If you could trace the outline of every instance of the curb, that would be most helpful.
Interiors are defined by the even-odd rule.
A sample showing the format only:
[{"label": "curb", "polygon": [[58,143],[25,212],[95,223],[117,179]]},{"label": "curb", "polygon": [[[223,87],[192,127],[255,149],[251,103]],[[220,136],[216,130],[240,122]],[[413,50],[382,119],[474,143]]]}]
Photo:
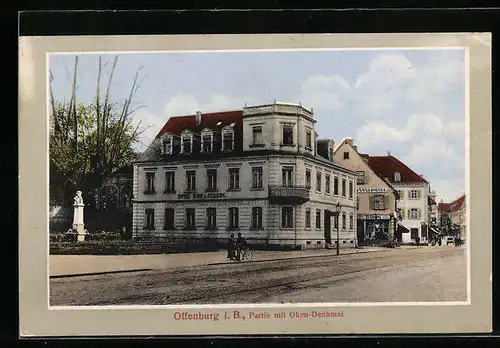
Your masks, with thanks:
[{"label": "curb", "polygon": [[[283,261],[288,260],[309,258],[330,257],[344,256],[346,255],[366,253],[375,252],[385,251],[385,249],[378,250],[374,250],[360,251],[353,253],[342,254],[338,255],[334,254],[328,255],[330,254],[314,255],[306,256],[288,257],[271,259],[257,260],[249,262],[248,261],[234,262],[236,261],[228,262],[219,262],[204,264],[200,264],[205,266],[224,265],[230,264],[251,263],[257,263],[273,261]],[[49,276],[49,279],[69,278],[98,275],[125,273],[139,272],[146,271],[150,271],[155,270],[152,268],[146,268],[142,269],[118,270],[114,271],[94,272],[61,275],[57,275]]]},{"label": "curb", "polygon": [[141,269],[121,270],[112,271],[96,272],[92,272],[82,273],[61,275],[57,275],[49,276],[49,279],[66,278],[80,277],[84,276],[101,275],[109,274],[124,273],[128,273],[145,271],[149,271],[154,270],[151,268],[144,268],[146,269]]}]

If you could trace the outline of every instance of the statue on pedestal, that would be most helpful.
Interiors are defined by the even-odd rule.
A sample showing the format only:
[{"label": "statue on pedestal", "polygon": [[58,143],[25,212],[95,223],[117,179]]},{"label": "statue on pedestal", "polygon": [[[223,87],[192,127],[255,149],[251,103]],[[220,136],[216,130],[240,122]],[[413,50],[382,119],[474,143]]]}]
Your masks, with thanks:
[{"label": "statue on pedestal", "polygon": [[81,191],[77,191],[74,200],[74,212],[73,229],[73,233],[77,234],[77,239],[80,243],[85,240],[85,236],[87,232],[84,228],[84,206],[83,199]]}]

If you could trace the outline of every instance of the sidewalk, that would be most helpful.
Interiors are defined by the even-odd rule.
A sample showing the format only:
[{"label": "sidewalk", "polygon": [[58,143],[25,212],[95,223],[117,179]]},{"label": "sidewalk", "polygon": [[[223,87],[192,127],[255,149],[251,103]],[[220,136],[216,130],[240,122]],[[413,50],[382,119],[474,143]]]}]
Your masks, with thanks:
[{"label": "sidewalk", "polygon": [[[219,251],[215,252],[206,252],[150,255],[109,255],[104,256],[100,255],[49,255],[49,266],[50,277],[65,277],[96,274],[141,271],[159,269],[163,269],[201,265],[234,263],[226,258],[226,251]],[[253,262],[287,259],[328,256],[335,256],[337,252],[333,249],[317,249],[315,250],[291,251],[253,251]],[[357,249],[340,250],[341,255],[389,250],[388,248],[378,247],[365,247]]]}]

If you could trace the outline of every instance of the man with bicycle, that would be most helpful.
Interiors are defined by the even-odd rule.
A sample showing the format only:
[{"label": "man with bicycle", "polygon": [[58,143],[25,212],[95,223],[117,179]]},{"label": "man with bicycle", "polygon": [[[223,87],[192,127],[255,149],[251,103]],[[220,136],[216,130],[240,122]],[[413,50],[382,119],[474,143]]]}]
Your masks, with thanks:
[{"label": "man with bicycle", "polygon": [[236,260],[239,261],[241,260],[241,250],[245,247],[246,243],[245,239],[242,237],[241,233],[238,233],[238,236],[236,240],[236,247],[237,251]]}]

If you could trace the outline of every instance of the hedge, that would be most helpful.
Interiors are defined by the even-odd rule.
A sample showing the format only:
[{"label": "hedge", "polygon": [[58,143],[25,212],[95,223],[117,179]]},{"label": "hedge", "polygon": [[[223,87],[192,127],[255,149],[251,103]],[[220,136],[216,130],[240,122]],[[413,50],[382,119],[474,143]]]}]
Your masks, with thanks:
[{"label": "hedge", "polygon": [[215,243],[197,244],[176,244],[164,242],[140,241],[104,240],[91,240],[77,243],[73,242],[63,242],[59,241],[50,243],[50,255],[123,255],[146,254],[178,253],[202,251],[215,251],[224,249],[226,247]]}]

